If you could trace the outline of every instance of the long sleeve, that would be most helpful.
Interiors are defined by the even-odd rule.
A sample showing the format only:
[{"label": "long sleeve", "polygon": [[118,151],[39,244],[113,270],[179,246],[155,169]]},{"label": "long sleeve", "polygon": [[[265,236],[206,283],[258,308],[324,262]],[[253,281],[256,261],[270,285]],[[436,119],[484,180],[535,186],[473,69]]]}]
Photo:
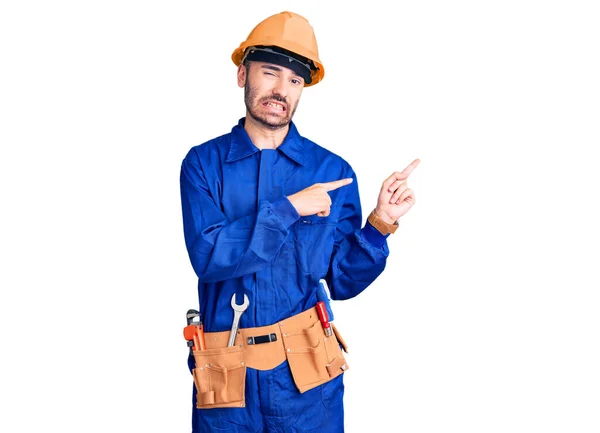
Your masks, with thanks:
[{"label": "long sleeve", "polygon": [[368,222],[361,229],[362,217],[360,199],[356,175],[352,172],[351,176],[354,181],[346,187],[346,193],[335,234],[335,240],[330,269],[327,277],[332,299],[340,300],[351,298],[359,294],[375,280],[384,270],[389,252],[385,236],[380,233]]},{"label": "long sleeve", "polygon": [[264,200],[260,202],[256,213],[230,221],[222,211],[218,198],[211,193],[200,165],[192,158],[186,157],[182,164],[180,178],[182,213],[186,246],[194,271],[202,282],[216,282],[257,272],[273,259],[285,241],[290,227],[300,216],[287,198],[283,196],[274,202]]}]

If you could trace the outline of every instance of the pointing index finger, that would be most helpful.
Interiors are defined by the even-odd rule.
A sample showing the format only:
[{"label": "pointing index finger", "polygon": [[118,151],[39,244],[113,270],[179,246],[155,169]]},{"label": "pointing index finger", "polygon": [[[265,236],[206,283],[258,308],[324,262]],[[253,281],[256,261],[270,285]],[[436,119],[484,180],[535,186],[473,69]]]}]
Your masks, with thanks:
[{"label": "pointing index finger", "polygon": [[383,182],[383,187],[388,188],[396,181],[401,181],[406,180],[414,169],[419,165],[420,161],[419,159],[415,159],[401,172],[395,172]]},{"label": "pointing index finger", "polygon": [[420,159],[416,159],[408,165],[402,172],[404,174],[408,177],[411,173],[419,164],[420,163]]},{"label": "pointing index finger", "polygon": [[345,179],[336,180],[336,181],[327,182],[320,184],[329,192],[349,184],[353,182],[353,178],[343,178]]}]

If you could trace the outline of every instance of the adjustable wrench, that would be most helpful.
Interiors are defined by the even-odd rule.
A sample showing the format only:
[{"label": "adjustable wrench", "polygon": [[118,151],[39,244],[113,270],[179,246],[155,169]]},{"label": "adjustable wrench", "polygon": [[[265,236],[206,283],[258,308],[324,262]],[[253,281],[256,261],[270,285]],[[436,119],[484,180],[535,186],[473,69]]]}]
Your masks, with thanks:
[{"label": "adjustable wrench", "polygon": [[235,340],[239,325],[239,321],[242,314],[247,308],[249,304],[248,296],[244,294],[244,302],[240,305],[236,304],[236,294],[234,293],[231,300],[231,305],[234,311],[234,316],[230,333],[228,344],[228,346],[234,346]]}]

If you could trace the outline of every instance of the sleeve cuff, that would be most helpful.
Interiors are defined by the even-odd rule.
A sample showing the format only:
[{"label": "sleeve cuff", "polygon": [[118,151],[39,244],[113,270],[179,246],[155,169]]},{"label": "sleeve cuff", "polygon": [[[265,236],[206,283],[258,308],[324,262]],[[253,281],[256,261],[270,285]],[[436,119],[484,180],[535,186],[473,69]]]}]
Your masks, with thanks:
[{"label": "sleeve cuff", "polygon": [[386,242],[388,235],[384,235],[375,228],[371,223],[367,221],[361,232],[361,237],[369,243],[377,248],[381,248]]},{"label": "sleeve cuff", "polygon": [[300,217],[298,213],[295,208],[287,198],[288,197],[284,197],[272,203],[271,206],[272,210],[280,217],[282,223],[286,229],[296,222]]}]

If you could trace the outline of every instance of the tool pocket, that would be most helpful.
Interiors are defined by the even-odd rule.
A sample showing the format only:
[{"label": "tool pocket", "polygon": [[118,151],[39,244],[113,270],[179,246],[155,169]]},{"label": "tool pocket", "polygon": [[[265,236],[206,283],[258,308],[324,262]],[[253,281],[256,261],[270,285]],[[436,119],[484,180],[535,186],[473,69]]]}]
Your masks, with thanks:
[{"label": "tool pocket", "polygon": [[193,351],[196,365],[192,372],[197,392],[197,408],[245,407],[245,383],[246,369],[243,347],[237,346],[230,347]]},{"label": "tool pocket", "polygon": [[295,384],[301,393],[327,382],[345,371],[348,367],[344,358],[335,334],[329,337],[325,335],[320,321],[315,321],[310,328],[283,332],[283,341],[288,361]]},{"label": "tool pocket", "polygon": [[324,274],[328,269],[333,248],[334,242],[334,236],[337,220],[331,217],[321,217],[313,215],[303,217],[298,221],[296,230],[295,246],[297,263],[304,272],[311,273]]}]

